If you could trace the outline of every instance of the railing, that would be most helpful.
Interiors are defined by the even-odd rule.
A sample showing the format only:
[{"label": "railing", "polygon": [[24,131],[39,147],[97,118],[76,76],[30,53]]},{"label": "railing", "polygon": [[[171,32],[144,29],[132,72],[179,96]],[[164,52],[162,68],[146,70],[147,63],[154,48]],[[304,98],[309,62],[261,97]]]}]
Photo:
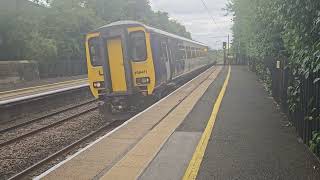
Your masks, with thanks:
[{"label": "railing", "polygon": [[[310,142],[313,138],[313,133],[317,132],[320,133],[320,82],[314,83],[315,79],[320,77],[320,72],[315,73],[311,73],[308,78],[300,76],[294,76],[291,70],[287,66],[287,62],[286,58],[277,58],[279,62],[277,67],[277,61],[271,61],[275,63],[270,65],[264,64],[270,70],[271,76],[271,87],[272,95],[274,99],[280,106],[282,111],[286,113],[290,121],[294,125],[299,136],[303,141],[306,145],[310,146]],[[295,100],[288,97],[288,91],[291,87],[289,85],[296,81],[300,81],[300,90],[296,91]],[[317,144],[313,150],[316,155],[320,156],[320,144]],[[257,64],[253,61],[251,64],[251,69],[255,70]],[[296,106],[292,107],[292,100],[293,100],[295,105]],[[294,111],[292,113],[292,108],[294,108]]]}]

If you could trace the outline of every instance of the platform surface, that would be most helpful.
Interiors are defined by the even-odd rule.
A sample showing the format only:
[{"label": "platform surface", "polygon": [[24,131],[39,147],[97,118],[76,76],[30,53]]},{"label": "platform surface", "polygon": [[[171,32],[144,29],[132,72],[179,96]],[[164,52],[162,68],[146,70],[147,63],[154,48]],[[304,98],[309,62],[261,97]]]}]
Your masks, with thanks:
[{"label": "platform surface", "polygon": [[143,112],[135,116],[113,132],[106,135],[60,164],[50,169],[37,178],[48,179],[93,179],[97,178],[106,179],[136,179],[142,174],[144,170],[157,154],[170,136],[181,123],[193,108],[197,101],[205,92],[210,85],[217,77],[222,68],[220,67],[212,67],[197,77],[154,105]]},{"label": "platform surface", "polygon": [[[172,180],[184,178],[197,151],[203,136],[212,118],[213,111],[223,90],[228,72],[228,68],[215,67],[210,69],[163,100],[139,114],[123,125],[80,151],[36,178],[37,179],[96,179],[129,180],[133,179],[148,180]],[[201,159],[196,175],[196,179],[207,180],[215,179],[219,180],[232,179],[320,179],[319,162],[307,148],[304,144],[298,142],[294,128],[285,126],[289,123],[276,107],[273,101],[266,92],[254,73],[248,71],[247,66],[234,66],[231,68],[230,78],[216,116],[212,131],[209,135],[210,139],[204,149],[204,155]]]},{"label": "platform surface", "polygon": [[61,79],[59,82],[59,78],[40,81],[37,84],[36,82],[27,84],[25,86],[21,85],[21,88],[18,84],[17,87],[19,88],[14,89],[4,90],[0,91],[0,105],[2,105],[13,102],[21,100],[24,100],[40,96],[58,92],[75,88],[85,87],[88,86],[88,80],[82,76],[77,76],[79,77],[73,77]]},{"label": "platform surface", "polygon": [[268,180],[272,179],[287,180],[320,180],[320,164],[303,143],[299,143],[297,137],[294,127],[288,127],[288,121],[280,112],[273,100],[266,92],[254,73],[250,72],[246,66],[240,67],[234,66],[232,68],[230,81],[219,111],[216,123],[204,156],[197,178],[202,180],[211,179],[239,179]]}]

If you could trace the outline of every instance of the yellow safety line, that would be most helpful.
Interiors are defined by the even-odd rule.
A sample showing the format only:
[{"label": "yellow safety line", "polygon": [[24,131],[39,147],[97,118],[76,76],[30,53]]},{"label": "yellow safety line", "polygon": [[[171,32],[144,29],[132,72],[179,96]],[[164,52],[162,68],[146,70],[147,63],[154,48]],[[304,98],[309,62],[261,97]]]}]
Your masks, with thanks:
[{"label": "yellow safety line", "polygon": [[231,72],[231,68],[229,65],[228,73],[222,88],[216,101],[214,105],[213,110],[210,117],[206,127],[197,146],[192,158],[184,175],[183,180],[192,180],[196,179],[203,157],[211,135],[220,106],[226,90],[229,80]]},{"label": "yellow safety line", "polygon": [[74,82],[78,82],[85,81],[88,79],[86,78],[84,79],[79,79],[67,81],[65,81],[49,84],[43,85],[30,87],[18,89],[7,91],[0,92],[0,94],[3,94],[16,92],[21,91],[34,89],[43,87],[47,87],[57,85],[69,83]]}]

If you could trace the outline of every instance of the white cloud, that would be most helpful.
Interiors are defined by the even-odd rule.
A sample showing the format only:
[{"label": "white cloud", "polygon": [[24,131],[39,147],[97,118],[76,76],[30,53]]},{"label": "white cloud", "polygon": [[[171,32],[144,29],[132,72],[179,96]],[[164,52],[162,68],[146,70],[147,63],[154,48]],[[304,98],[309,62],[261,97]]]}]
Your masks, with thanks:
[{"label": "white cloud", "polygon": [[[222,48],[222,42],[227,40],[227,35],[232,33],[231,30],[232,24],[230,16],[225,16],[226,12],[222,10],[227,2],[227,0],[205,0],[206,4],[210,11],[211,17],[203,6],[201,0],[150,0],[153,9],[168,12],[170,17],[177,20],[184,25],[185,25],[188,31],[191,32],[192,38],[196,40],[204,43],[208,45],[213,48]],[[212,20],[211,15],[214,19],[214,21]]]}]

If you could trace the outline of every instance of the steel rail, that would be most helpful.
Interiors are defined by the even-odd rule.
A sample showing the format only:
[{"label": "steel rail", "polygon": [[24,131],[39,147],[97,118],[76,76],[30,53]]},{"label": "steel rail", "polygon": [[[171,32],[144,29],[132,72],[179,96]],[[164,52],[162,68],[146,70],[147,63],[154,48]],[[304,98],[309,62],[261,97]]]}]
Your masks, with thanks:
[{"label": "steel rail", "polygon": [[0,148],[9,144],[11,144],[15,142],[23,139],[37,133],[45,130],[60,124],[74,118],[95,110],[98,109],[98,106],[91,108],[76,114],[65,118],[61,120],[55,122],[41,128],[39,128],[30,132],[26,133],[22,135],[11,139],[4,142],[0,143]]},{"label": "steel rail", "polygon": [[9,128],[0,129],[0,134],[2,134],[9,131],[13,130],[17,128],[25,126],[35,122],[37,122],[45,118],[46,118],[57,115],[58,114],[63,113],[70,110],[86,105],[94,102],[98,100],[94,99],[86,102],[69,107],[62,110],[51,113],[38,117],[34,118],[30,120],[13,126],[7,127]]},{"label": "steel rail", "polygon": [[41,166],[46,163],[47,163],[63,154],[68,152],[74,148],[87,140],[92,137],[98,134],[104,130],[111,130],[117,127],[126,121],[127,120],[116,120],[99,128],[98,130],[94,131],[82,138],[60,150],[52,154],[46,158],[38,162],[27,168],[15,175],[9,178],[9,180],[21,179],[22,178],[32,172],[37,168]]}]

